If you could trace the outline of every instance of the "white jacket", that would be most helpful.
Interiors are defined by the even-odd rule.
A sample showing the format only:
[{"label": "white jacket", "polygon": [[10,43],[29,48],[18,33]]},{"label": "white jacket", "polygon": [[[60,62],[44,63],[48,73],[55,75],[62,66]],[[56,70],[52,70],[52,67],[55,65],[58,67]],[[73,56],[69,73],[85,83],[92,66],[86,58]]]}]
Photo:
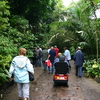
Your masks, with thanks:
[{"label": "white jacket", "polygon": [[65,56],[67,60],[71,60],[70,51],[66,49],[64,53],[64,57]]}]

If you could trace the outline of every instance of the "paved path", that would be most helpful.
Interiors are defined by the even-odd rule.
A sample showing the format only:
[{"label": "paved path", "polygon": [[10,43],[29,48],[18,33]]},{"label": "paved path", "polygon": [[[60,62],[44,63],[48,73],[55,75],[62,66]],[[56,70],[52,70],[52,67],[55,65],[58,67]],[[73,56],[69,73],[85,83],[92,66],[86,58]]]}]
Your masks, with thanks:
[{"label": "paved path", "polygon": [[[17,85],[15,83],[14,85],[5,91],[3,95],[3,99],[0,99],[1,100],[18,100],[17,87]],[[33,84],[35,84],[37,79],[43,72],[43,67],[34,67],[35,75],[34,73],[35,79],[33,83],[32,81],[30,85]]]},{"label": "paved path", "polygon": [[81,90],[79,91],[78,91],[82,99],[77,99],[80,100],[100,100],[100,84],[99,84],[92,79],[84,77],[80,78],[79,79],[76,75],[75,77],[75,68],[74,63],[75,62],[71,61],[72,68],[71,71],[69,75],[70,77],[69,81],[70,85],[69,83],[70,87],[77,87],[75,88]]},{"label": "paved path", "polygon": [[[30,95],[31,96],[30,100],[96,100],[100,100],[100,85],[93,80],[88,78],[83,77],[81,78],[77,78],[79,77],[75,76],[75,68],[74,63],[75,62],[71,61],[70,60],[72,68],[71,69],[69,75],[69,88],[67,88],[61,87],[62,94],[60,94],[59,89],[60,88],[54,88],[53,85],[53,81],[51,81],[52,79],[53,74],[52,73],[49,77],[48,74],[44,73],[43,68],[44,67],[38,67],[36,68],[35,66],[35,81],[33,82],[31,82]],[[5,92],[5,94],[8,94],[1,100],[18,100],[17,92],[17,88],[15,84],[14,86],[10,88],[10,89]],[[47,94],[48,99],[43,99],[41,98],[37,99],[33,98],[38,94],[40,93],[43,94],[45,94],[44,98]],[[47,80],[50,82],[47,85],[48,88],[47,88],[43,86],[47,84],[44,83],[45,77],[46,74]],[[37,87],[38,85],[39,87],[42,83],[43,87],[41,88]],[[61,99],[54,99],[57,97],[55,96],[57,96]],[[43,79],[40,79],[39,77],[43,76]],[[49,90],[55,92],[55,93],[48,92],[50,91]],[[46,92],[44,93],[43,93],[43,89]],[[38,88],[39,88],[40,91],[37,91]],[[55,98],[53,99],[50,98],[50,97]],[[56,92],[57,95],[55,95]],[[39,84],[37,83],[40,82]],[[49,85],[50,87],[48,87]],[[51,90],[50,89],[51,87]]]},{"label": "paved path", "polygon": [[35,85],[33,85],[35,84],[31,85],[31,90],[30,88],[31,94],[30,96],[31,100],[100,100],[99,98],[100,96],[100,85],[95,82],[94,80],[87,78],[84,77],[80,78],[75,75],[75,68],[74,63],[75,62],[71,61],[71,65],[72,67],[69,74],[69,83],[68,81],[69,86],[68,88],[63,86],[58,87],[54,87],[53,84],[53,74],[42,73],[40,77],[38,79]]}]

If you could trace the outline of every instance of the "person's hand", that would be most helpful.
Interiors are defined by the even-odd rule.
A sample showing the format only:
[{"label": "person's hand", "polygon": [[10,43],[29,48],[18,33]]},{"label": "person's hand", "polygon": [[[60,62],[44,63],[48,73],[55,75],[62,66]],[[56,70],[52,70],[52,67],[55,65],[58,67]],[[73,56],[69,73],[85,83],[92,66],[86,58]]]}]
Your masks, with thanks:
[{"label": "person's hand", "polygon": [[10,78],[10,81],[14,80],[14,78]]}]

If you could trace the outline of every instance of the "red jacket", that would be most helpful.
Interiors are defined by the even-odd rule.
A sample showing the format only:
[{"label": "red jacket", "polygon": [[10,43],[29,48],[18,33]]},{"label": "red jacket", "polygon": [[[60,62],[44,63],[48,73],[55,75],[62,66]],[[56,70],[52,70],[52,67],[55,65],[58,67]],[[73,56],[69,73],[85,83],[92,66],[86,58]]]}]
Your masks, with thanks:
[{"label": "red jacket", "polygon": [[59,49],[58,48],[54,48],[54,49],[56,53],[56,57],[58,57]]}]

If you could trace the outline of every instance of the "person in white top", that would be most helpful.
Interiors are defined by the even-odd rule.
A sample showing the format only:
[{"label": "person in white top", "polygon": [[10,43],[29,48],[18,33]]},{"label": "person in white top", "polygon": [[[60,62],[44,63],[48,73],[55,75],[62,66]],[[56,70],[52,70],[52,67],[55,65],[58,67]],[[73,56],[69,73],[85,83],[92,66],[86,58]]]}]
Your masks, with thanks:
[{"label": "person in white top", "polygon": [[[66,48],[68,47],[64,47],[64,53],[65,59],[69,62],[70,59],[71,61],[70,51]],[[70,69],[71,67],[70,62],[69,64]]]},{"label": "person in white top", "polygon": [[70,51],[66,48],[68,47],[64,47],[65,52],[64,50],[64,56],[65,56],[67,60],[71,60]]},{"label": "person in white top", "polygon": [[48,54],[51,49],[51,47],[48,47]]}]

